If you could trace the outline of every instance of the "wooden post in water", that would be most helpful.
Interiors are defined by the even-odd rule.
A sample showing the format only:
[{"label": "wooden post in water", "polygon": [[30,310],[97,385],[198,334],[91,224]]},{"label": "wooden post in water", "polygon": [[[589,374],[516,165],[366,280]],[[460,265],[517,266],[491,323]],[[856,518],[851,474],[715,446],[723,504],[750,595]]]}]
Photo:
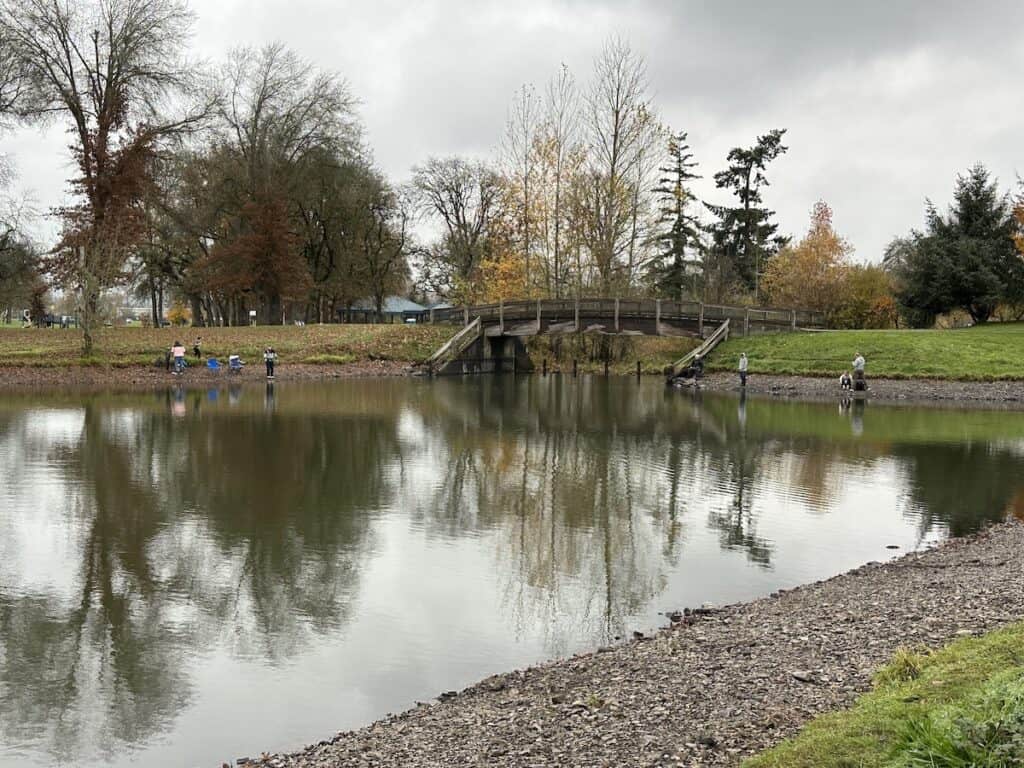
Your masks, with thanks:
[{"label": "wooden post in water", "polygon": [[540,334],[542,330],[542,300],[538,298],[536,308],[537,333]]},{"label": "wooden post in water", "polygon": [[577,361],[574,357],[573,362],[573,366],[572,370],[573,372],[572,374],[575,379],[577,376]]},{"label": "wooden post in water", "polygon": [[607,357],[605,357],[604,362],[604,375],[607,377],[609,374],[609,361]]},{"label": "wooden post in water", "polygon": [[636,366],[636,373],[638,380],[641,378],[641,362],[637,359]]},{"label": "wooden post in water", "polygon": [[546,377],[548,370],[548,362],[546,356],[544,359],[543,357],[542,368],[542,375]]}]

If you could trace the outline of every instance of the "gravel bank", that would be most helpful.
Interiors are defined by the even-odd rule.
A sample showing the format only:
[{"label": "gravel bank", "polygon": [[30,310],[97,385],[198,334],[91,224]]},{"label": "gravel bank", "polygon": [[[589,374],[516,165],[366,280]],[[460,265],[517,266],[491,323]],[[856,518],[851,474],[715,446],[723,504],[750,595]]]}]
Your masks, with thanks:
[{"label": "gravel bank", "polygon": [[673,617],[673,625],[648,638],[488,679],[460,693],[442,694],[438,700],[354,732],[343,733],[292,755],[266,755],[248,765],[309,768],[357,766],[729,766],[787,737],[816,714],[845,706],[870,685],[871,674],[901,646],[939,645],[963,635],[982,632],[1024,617],[1024,525],[1010,521],[979,534],[883,564],[871,563],[846,574],[748,603]]},{"label": "gravel bank", "polygon": [[[920,403],[944,402],[1001,404],[1005,406],[1024,408],[1024,381],[975,382],[926,379],[899,380],[868,378],[868,399]],[[840,395],[837,379],[812,377],[751,374],[746,385],[749,394],[818,399],[837,399]],[[703,388],[718,391],[739,391],[738,374],[717,372],[707,375],[702,382]]]}]

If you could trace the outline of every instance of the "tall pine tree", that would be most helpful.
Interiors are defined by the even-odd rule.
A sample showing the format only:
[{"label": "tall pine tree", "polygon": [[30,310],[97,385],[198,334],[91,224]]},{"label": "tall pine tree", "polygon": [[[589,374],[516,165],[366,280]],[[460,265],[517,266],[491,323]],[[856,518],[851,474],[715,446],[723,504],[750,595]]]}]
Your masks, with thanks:
[{"label": "tall pine tree", "polygon": [[[760,276],[765,264],[789,239],[777,235],[778,225],[771,220],[775,212],[763,207],[762,190],[769,185],[765,172],[768,164],[789,149],[781,143],[786,129],[774,129],[765,135],[759,136],[753,148],[732,148],[727,157],[729,168],[714,175],[717,188],[731,190],[739,204],[735,206],[705,204],[718,220],[711,229],[714,261],[717,265],[720,283],[731,280],[741,288],[754,293],[756,298],[760,288]],[[720,284],[719,289],[720,294],[724,286]]]},{"label": "tall pine tree", "polygon": [[689,204],[695,197],[689,187],[690,182],[701,177],[692,171],[697,165],[687,143],[687,133],[681,132],[669,137],[667,146],[669,163],[660,169],[661,175],[658,185],[653,191],[658,195],[661,231],[655,238],[659,246],[657,255],[651,262],[649,277],[659,295],[677,299],[685,291],[693,296],[699,295],[700,263],[699,221],[689,212]]}]

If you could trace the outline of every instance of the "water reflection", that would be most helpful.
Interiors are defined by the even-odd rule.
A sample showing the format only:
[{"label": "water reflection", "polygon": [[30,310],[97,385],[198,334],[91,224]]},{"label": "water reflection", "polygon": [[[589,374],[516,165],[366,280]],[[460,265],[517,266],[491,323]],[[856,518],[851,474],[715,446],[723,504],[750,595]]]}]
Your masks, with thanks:
[{"label": "water reflection", "polygon": [[[226,749],[284,748],[316,737],[314,710],[336,727],[351,725],[504,667],[603,643],[637,626],[651,626],[659,609],[753,596],[878,558],[884,542],[912,546],[950,531],[959,534],[1024,507],[1024,414],[903,410],[692,396],[633,380],[504,377],[469,381],[356,381],[337,384],[168,391],[144,395],[6,396],[0,403],[0,735],[0,762],[119,763],[133,755],[152,764],[215,763]],[[215,712],[216,690],[239,689],[237,726],[227,734],[211,719],[184,715]],[[321,684],[324,669],[344,670],[344,695]],[[275,700],[243,695],[258,680],[274,681]],[[251,725],[265,710],[281,728],[271,733]],[[449,600],[452,590],[462,590],[464,606]]]}]

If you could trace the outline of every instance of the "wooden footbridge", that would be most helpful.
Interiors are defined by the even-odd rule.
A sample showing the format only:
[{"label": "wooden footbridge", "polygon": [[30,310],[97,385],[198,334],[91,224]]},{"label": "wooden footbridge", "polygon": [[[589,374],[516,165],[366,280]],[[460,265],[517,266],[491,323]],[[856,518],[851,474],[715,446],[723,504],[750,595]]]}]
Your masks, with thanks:
[{"label": "wooden footbridge", "polygon": [[[426,368],[432,374],[498,372],[510,366],[523,371],[532,368],[522,338],[542,334],[596,334],[614,336],[637,336],[644,335],[699,338],[706,340],[696,352],[706,354],[728,336],[825,328],[825,318],[820,312],[716,305],[697,302],[644,299],[581,298],[577,299],[548,299],[502,302],[469,307],[436,308],[422,312],[416,319],[424,323],[442,323],[463,326],[427,361]],[[693,357],[692,353],[675,365],[680,366]]]}]

